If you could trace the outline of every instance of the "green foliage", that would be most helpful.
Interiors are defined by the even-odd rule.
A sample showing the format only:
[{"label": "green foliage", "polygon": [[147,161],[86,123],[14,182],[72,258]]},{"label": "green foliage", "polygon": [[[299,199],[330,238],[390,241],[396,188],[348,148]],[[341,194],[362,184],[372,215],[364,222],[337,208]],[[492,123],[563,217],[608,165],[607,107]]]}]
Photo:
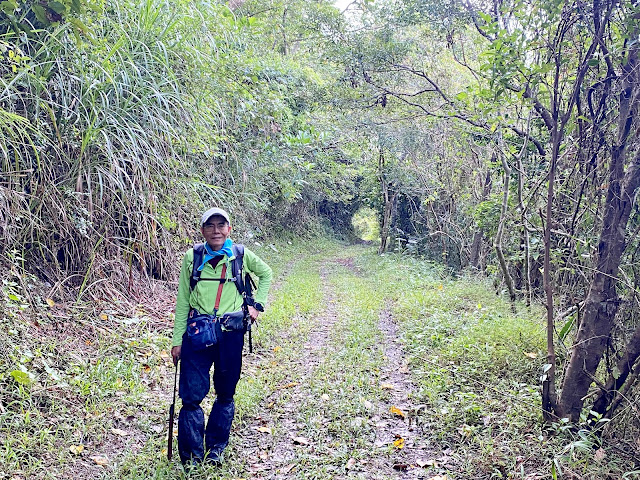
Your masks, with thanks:
[{"label": "green foliage", "polygon": [[[314,223],[314,211],[320,204],[340,205],[343,210],[353,202],[357,175],[332,143],[333,128],[322,118],[323,100],[330,90],[332,67],[310,68],[305,61],[310,52],[291,57],[263,49],[272,16],[245,17],[232,14],[226,6],[211,4],[185,5],[150,0],[112,3],[102,13],[71,10],[93,25],[91,41],[73,40],[74,29],[65,24],[25,40],[10,32],[1,39],[0,54],[8,59],[7,69],[0,69],[8,94],[0,100],[0,120],[3,181],[0,186],[6,247],[23,249],[29,264],[39,264],[47,275],[59,276],[75,272],[90,280],[101,274],[89,262],[93,254],[101,258],[112,256],[157,277],[165,278],[174,266],[165,253],[176,249],[172,238],[196,240],[196,214],[210,204],[221,204],[233,212],[238,234],[249,229],[246,217],[302,230]],[[290,26],[304,37],[321,22],[338,22],[335,10],[319,4],[314,16],[300,15]],[[318,119],[309,116],[313,110],[322,113]]]},{"label": "green foliage", "polygon": [[0,3],[0,34],[7,33],[10,29],[17,33],[25,32],[30,35],[34,34],[37,29],[57,26],[64,22],[69,22],[77,33],[87,34],[90,30],[79,18],[89,9],[97,12],[101,10],[100,2],[81,0],[25,1],[7,0]]},{"label": "green foliage", "polygon": [[[491,195],[488,199],[477,204],[473,212],[473,217],[478,228],[485,232],[491,238],[495,236],[498,226],[502,208],[503,200],[503,192],[498,192]],[[507,229],[514,228],[514,219],[509,216],[506,226]],[[512,194],[509,199],[509,210],[514,211],[514,197]]]}]

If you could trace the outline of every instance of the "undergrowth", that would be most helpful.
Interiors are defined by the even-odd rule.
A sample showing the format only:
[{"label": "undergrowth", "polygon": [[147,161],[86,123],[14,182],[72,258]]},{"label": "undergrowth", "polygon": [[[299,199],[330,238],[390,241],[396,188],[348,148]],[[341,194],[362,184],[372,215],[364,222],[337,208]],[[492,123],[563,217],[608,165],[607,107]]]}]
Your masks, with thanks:
[{"label": "undergrowth", "polygon": [[542,424],[540,375],[546,361],[544,311],[541,306],[528,308],[523,304],[517,304],[517,313],[513,314],[507,299],[495,294],[488,281],[478,277],[450,278],[441,266],[398,255],[375,256],[370,253],[361,258],[362,268],[376,272],[377,281],[385,282],[387,293],[404,342],[413,376],[419,388],[416,400],[421,406],[418,420],[422,429],[435,437],[442,448],[456,458],[458,475],[448,474],[454,478],[568,478],[601,479],[640,478],[628,458],[620,457],[618,445],[604,445],[598,454],[599,440],[595,434],[555,425],[547,427]]},{"label": "undergrowth", "polygon": [[[447,478],[590,479],[639,478],[632,463],[611,444],[602,443],[590,433],[561,424],[545,429],[541,421],[539,377],[544,360],[543,310],[517,305],[517,314],[479,278],[452,278],[434,264],[395,255],[377,256],[371,247],[336,245],[328,241],[316,240],[249,245],[274,268],[274,284],[266,310],[253,333],[254,354],[246,356],[236,398],[237,413],[226,462],[219,470],[203,470],[191,478],[246,478],[257,459],[247,456],[245,441],[252,441],[265,459],[274,458],[294,434],[314,445],[313,450],[300,444],[290,450],[289,478],[332,478],[343,475],[360,478],[380,478],[380,472],[366,472],[367,460],[375,456],[388,460],[391,453],[374,449],[375,424],[370,405],[385,401],[379,375],[385,361],[381,350],[385,339],[378,326],[381,311],[391,312],[415,387],[410,399],[415,408],[415,427],[424,441],[445,458],[432,463],[426,477],[447,474]],[[176,460],[166,461],[167,413],[172,394],[174,368],[169,353],[175,293],[173,284],[146,285],[149,295],[127,302],[111,294],[91,304],[54,301],[47,296],[52,289],[24,273],[16,263],[2,281],[0,332],[0,479],[178,479],[184,475]],[[333,326],[325,334],[314,365],[299,365],[299,360],[320,336],[314,321],[335,315]],[[290,424],[265,424],[254,430],[258,410],[285,417]],[[363,469],[347,470],[350,461]],[[212,401],[209,397],[203,405],[206,412]]]}]

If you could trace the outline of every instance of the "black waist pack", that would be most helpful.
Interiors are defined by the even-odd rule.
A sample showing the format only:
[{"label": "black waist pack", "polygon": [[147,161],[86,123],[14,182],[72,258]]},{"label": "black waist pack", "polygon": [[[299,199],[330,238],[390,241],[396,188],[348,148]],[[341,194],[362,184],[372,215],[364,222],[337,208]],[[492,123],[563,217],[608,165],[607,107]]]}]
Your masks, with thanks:
[{"label": "black waist pack", "polygon": [[220,317],[219,321],[223,331],[233,331],[242,330],[246,328],[245,316],[244,312],[241,310],[237,311],[224,314]]},{"label": "black waist pack", "polygon": [[187,321],[187,335],[194,350],[201,350],[216,344],[219,340],[221,336],[221,326],[216,316],[207,314],[201,314],[195,309],[191,309]]}]

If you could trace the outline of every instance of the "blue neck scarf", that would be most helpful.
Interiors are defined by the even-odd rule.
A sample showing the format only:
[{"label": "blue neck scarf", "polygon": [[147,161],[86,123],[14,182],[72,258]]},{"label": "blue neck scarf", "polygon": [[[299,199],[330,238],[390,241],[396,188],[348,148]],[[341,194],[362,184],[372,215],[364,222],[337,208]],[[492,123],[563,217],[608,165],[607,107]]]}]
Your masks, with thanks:
[{"label": "blue neck scarf", "polygon": [[227,238],[220,250],[213,251],[209,245],[205,241],[204,248],[204,252],[202,264],[198,267],[197,271],[202,271],[208,261],[218,256],[225,255],[229,258],[233,257],[232,247],[233,243],[231,239]]}]

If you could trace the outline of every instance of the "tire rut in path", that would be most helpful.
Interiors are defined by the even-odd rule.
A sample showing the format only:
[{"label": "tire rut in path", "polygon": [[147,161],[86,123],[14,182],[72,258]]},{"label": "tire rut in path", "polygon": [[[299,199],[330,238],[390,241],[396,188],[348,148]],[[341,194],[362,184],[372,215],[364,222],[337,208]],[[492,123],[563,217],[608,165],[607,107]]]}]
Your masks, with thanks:
[{"label": "tire rut in path", "polygon": [[[263,404],[277,406],[271,409],[262,407],[237,436],[243,435],[241,451],[249,458],[248,472],[253,479],[276,480],[301,478],[295,464],[296,454],[295,438],[305,426],[296,424],[300,409],[310,395],[309,383],[315,369],[323,360],[323,353],[339,315],[339,302],[327,279],[329,275],[326,267],[322,266],[320,270],[324,308],[321,314],[308,318],[294,320],[292,328],[300,321],[312,322],[308,338],[301,353],[292,366],[292,373],[286,388],[275,389]],[[416,420],[419,416],[420,408],[413,399],[416,388],[411,380],[405,354],[398,336],[398,329],[389,311],[384,309],[379,316],[378,326],[382,336],[382,345],[385,361],[380,377],[381,387],[386,393],[383,400],[372,406],[372,415],[368,421],[375,425],[375,441],[371,448],[371,458],[358,464],[354,470],[338,477],[380,478],[411,480],[432,477],[419,465],[427,466],[434,462],[437,454],[429,444]],[[276,440],[256,430],[265,425],[276,426],[287,434]],[[338,259],[334,262],[353,270],[352,259]],[[394,441],[403,438],[404,447],[400,449],[393,447]],[[391,407],[396,407],[404,413],[404,417],[390,412]]]},{"label": "tire rut in path", "polygon": [[[396,478],[407,480],[429,478],[422,466],[433,464],[436,453],[430,448],[418,421],[420,416],[421,406],[415,404],[413,397],[416,391],[416,387],[411,379],[406,356],[398,336],[398,326],[394,323],[391,313],[385,309],[379,315],[379,329],[383,335],[384,355],[385,360],[381,375],[382,388],[387,392],[384,400],[377,406],[376,415],[372,418],[376,426],[376,450],[386,449],[393,445],[390,463],[386,455],[373,460],[374,465],[378,462],[378,470],[386,472],[389,478]],[[390,410],[394,407],[399,410],[396,414]]]},{"label": "tire rut in path", "polygon": [[[283,338],[292,337],[292,329],[297,329],[299,321],[311,322],[308,338],[301,350],[301,354],[291,366],[291,377],[289,383],[276,389],[265,399],[262,407],[236,435],[241,438],[241,449],[249,460],[248,470],[253,479],[276,480],[298,477],[294,462],[296,455],[295,447],[297,432],[303,429],[304,425],[298,425],[296,420],[301,406],[310,394],[308,383],[315,369],[322,361],[322,351],[327,345],[327,340],[338,317],[338,307],[334,293],[327,280],[329,275],[326,266],[320,266],[320,274],[322,289],[322,302],[324,307],[319,315],[294,319],[290,330]],[[281,441],[275,442],[270,438],[264,438],[267,433],[257,430],[266,426],[276,426],[288,433]],[[270,449],[263,448],[268,444]]]}]

